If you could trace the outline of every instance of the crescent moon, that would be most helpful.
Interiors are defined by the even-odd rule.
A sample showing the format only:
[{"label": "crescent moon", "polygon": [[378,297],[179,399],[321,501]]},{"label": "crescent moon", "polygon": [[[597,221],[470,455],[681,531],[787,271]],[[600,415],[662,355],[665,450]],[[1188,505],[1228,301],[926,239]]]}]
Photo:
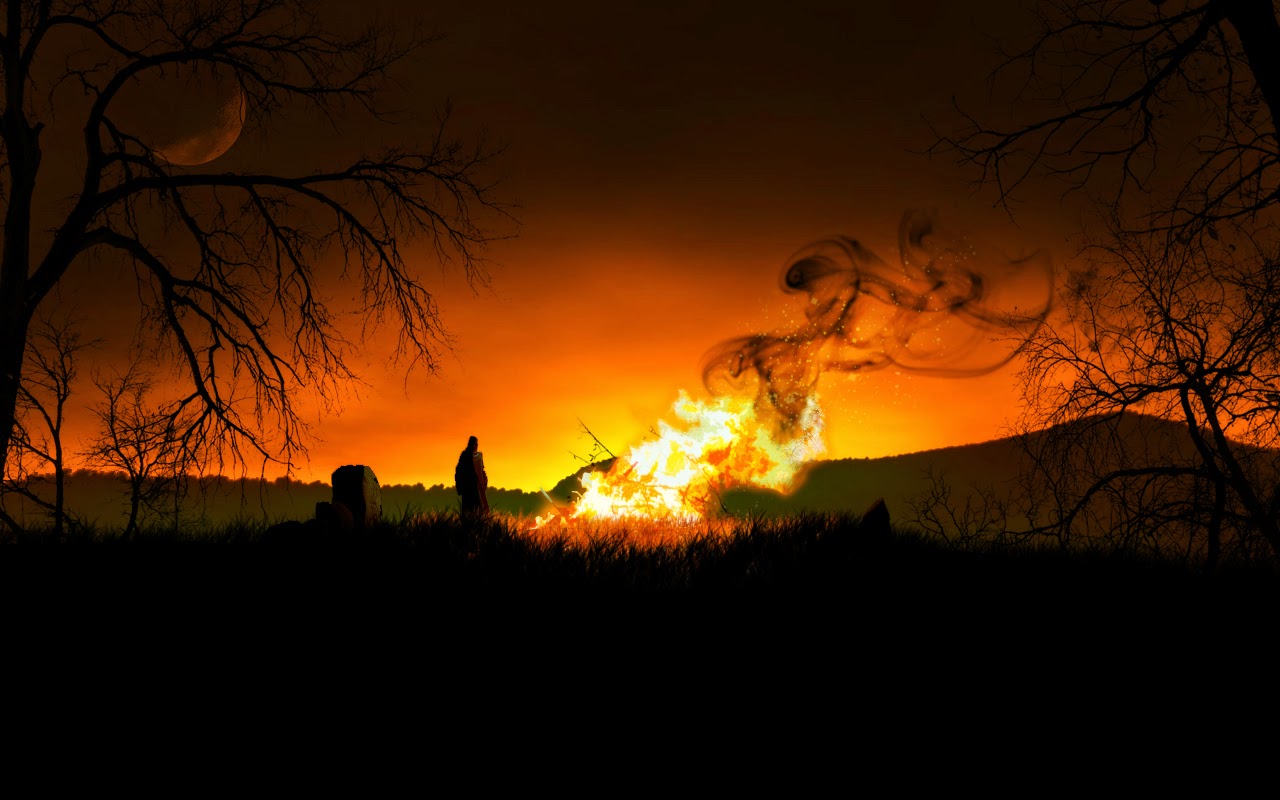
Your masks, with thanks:
[{"label": "crescent moon", "polygon": [[201,132],[155,149],[156,154],[173,165],[192,166],[205,164],[225,154],[237,141],[243,129],[246,116],[246,99],[242,87],[236,86],[235,92],[220,108],[213,126]]}]

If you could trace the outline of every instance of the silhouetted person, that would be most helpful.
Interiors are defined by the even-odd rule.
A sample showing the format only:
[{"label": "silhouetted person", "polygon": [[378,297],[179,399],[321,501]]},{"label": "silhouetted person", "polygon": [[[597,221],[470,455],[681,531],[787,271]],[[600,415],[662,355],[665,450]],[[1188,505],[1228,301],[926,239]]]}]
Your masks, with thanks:
[{"label": "silhouetted person", "polygon": [[470,436],[466,449],[461,452],[455,471],[455,487],[461,499],[461,512],[465,515],[487,515],[490,511],[487,499],[487,475],[484,468],[482,454],[478,450],[478,440],[476,436]]}]

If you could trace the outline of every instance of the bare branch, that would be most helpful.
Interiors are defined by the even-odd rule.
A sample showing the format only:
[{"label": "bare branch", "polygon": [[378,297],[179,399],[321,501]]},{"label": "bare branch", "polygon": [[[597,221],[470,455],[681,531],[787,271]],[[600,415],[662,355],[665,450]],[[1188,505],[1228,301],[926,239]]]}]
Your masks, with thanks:
[{"label": "bare branch", "polygon": [[[11,327],[0,326],[0,452],[7,452],[28,324],[76,260],[89,254],[133,264],[148,337],[176,358],[190,386],[170,412],[202,446],[216,441],[233,463],[249,456],[290,465],[306,444],[307,428],[297,413],[299,391],[330,398],[359,379],[348,363],[351,349],[386,327],[396,332],[396,356],[431,371],[452,341],[410,246],[422,242],[440,263],[458,263],[473,288],[488,285],[484,247],[497,236],[492,226],[511,221],[510,208],[494,198],[495,183],[486,177],[497,152],[455,139],[449,131],[447,107],[424,143],[402,142],[340,164],[291,175],[275,168],[232,170],[172,164],[145,131],[131,129],[119,110],[120,93],[142,82],[207,70],[238,90],[246,108],[245,130],[252,134],[283,114],[310,109],[337,129],[354,116],[389,125],[400,116],[387,106],[383,90],[401,64],[434,40],[417,27],[370,26],[363,30],[333,32],[303,0],[64,0],[38,4],[10,4],[11,23],[1,44],[6,72],[5,106],[23,113],[7,115],[0,137],[0,162],[8,179],[0,187],[8,211],[0,290]],[[82,124],[84,174],[44,252],[31,252],[31,201],[38,176],[40,118],[59,108],[59,87],[77,87],[89,97]],[[80,43],[42,95],[31,69],[56,33],[73,35]],[[348,341],[330,295],[355,299],[363,328],[359,341]],[[46,97],[46,108],[28,99]]]},{"label": "bare branch", "polygon": [[955,133],[938,133],[929,153],[951,156],[961,165],[976,168],[976,184],[995,187],[997,203],[1009,209],[1032,179],[1045,174],[1063,180],[1068,192],[1091,186],[1104,191],[1109,205],[1123,205],[1130,198],[1145,209],[1131,225],[1177,238],[1196,236],[1225,221],[1251,221],[1274,204],[1280,184],[1280,150],[1275,127],[1280,105],[1280,34],[1271,0],[1207,0],[1190,3],[1171,14],[1165,4],[1136,0],[1063,0],[1039,4],[1040,33],[1031,45],[1010,55],[993,78],[1021,75],[1008,124],[993,124],[957,108],[962,122]]}]

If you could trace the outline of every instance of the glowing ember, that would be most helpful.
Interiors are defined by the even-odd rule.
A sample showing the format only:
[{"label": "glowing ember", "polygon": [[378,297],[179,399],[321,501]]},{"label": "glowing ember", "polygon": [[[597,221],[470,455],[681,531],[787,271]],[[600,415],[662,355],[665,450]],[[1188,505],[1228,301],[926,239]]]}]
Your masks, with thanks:
[{"label": "glowing ember", "polygon": [[710,401],[694,401],[682,392],[672,410],[683,425],[678,428],[659,421],[657,439],[635,446],[628,454],[617,459],[609,472],[585,473],[580,480],[583,488],[572,506],[561,513],[537,518],[537,528],[557,519],[637,517],[701,520],[720,507],[720,493],[727,489],[745,485],[788,491],[802,466],[822,454],[824,422],[816,396],[809,397],[790,438],[776,435],[770,422],[759,418],[752,400],[724,396]]}]

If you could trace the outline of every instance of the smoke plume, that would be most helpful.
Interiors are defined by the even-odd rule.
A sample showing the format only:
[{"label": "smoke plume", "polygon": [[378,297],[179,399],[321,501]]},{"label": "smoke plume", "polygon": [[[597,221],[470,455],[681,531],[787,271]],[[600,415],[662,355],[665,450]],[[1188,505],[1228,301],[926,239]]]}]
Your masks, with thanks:
[{"label": "smoke plume", "polygon": [[1005,365],[1021,351],[1018,341],[1042,325],[1052,307],[1053,273],[1048,258],[1041,253],[1015,260],[978,252],[967,240],[939,231],[930,212],[908,211],[899,228],[899,265],[889,265],[853,238],[837,237],[817,242],[798,253],[781,276],[783,292],[807,295],[803,318],[792,330],[739,337],[722,343],[707,355],[703,381],[714,394],[755,392],[757,409],[776,412],[784,429],[796,426],[821,376],[827,372],[855,372],[892,367],[923,374],[960,377],[981,375]]}]

